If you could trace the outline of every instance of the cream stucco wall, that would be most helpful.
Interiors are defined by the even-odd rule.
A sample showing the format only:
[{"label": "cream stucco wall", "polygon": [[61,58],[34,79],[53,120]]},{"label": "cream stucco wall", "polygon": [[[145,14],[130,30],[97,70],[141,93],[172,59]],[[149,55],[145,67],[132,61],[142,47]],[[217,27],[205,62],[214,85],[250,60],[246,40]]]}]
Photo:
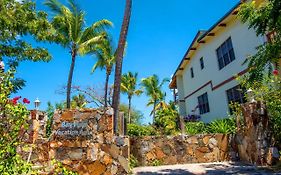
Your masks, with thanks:
[{"label": "cream stucco wall", "polygon": [[[180,76],[177,76],[178,89],[180,93],[179,99],[183,100],[188,95],[195,91],[200,87],[210,81],[212,81],[213,87],[228,79],[247,68],[247,65],[242,65],[246,57],[255,53],[256,51],[256,47],[264,42],[264,37],[257,37],[255,31],[248,28],[247,24],[242,24],[239,20],[235,20],[227,24],[227,27],[223,28],[213,37],[204,44],[200,44],[196,51],[193,55],[189,64],[186,65]],[[180,111],[185,111],[188,115],[197,106],[198,102],[197,97],[207,92],[210,106],[210,112],[202,115],[203,122],[209,122],[216,118],[222,118],[227,116],[228,110],[228,106],[226,94],[226,90],[231,88],[238,84],[238,83],[234,80],[213,91],[210,84],[188,98],[185,99],[185,105],[180,105]],[[225,41],[229,38],[231,37],[236,59],[221,70],[219,70],[216,52],[216,49]],[[202,56],[204,60],[205,68],[201,70],[199,60]],[[190,70],[191,67],[193,67],[195,77],[191,79]],[[198,109],[196,113],[200,113]]]}]

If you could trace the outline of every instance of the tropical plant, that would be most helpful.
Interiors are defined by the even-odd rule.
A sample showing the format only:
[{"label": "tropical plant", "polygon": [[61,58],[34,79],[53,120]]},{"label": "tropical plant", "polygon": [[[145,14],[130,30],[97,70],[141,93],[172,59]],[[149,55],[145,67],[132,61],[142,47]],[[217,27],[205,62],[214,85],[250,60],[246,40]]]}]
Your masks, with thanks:
[{"label": "tropical plant", "polygon": [[131,16],[132,0],[126,0],[126,2],[125,7],[126,5],[124,16],[118,44],[118,47],[116,51],[116,61],[115,70],[114,85],[113,98],[113,102],[112,106],[114,110],[114,126],[113,124],[114,129],[114,133],[117,134],[118,130],[118,116],[119,112],[120,96],[121,81],[122,73],[122,67],[124,52],[126,44],[127,36],[129,28],[130,20]]},{"label": "tropical plant", "polygon": [[153,114],[153,122],[155,119],[156,110],[157,104],[158,104],[162,101],[163,101],[165,97],[165,93],[163,92],[162,91],[162,87],[164,84],[165,83],[169,81],[167,78],[163,79],[160,83],[159,77],[156,75],[154,75],[147,78],[145,78],[141,80],[141,85],[144,87],[146,95],[150,97],[149,101],[147,104],[147,106],[149,106],[153,105],[153,109],[151,113],[152,116]]},{"label": "tropical plant", "polygon": [[157,131],[151,126],[150,125],[146,126],[134,124],[128,124],[128,135],[131,136],[152,136],[157,134]]},{"label": "tropical plant", "polygon": [[185,130],[186,134],[194,135],[195,134],[201,134],[206,132],[206,125],[202,122],[187,122],[185,125]]},{"label": "tropical plant", "polygon": [[268,35],[269,41],[263,44],[257,48],[257,53],[249,57],[246,61],[248,63],[250,76],[248,77],[251,82],[257,81],[261,82],[263,77],[263,73],[267,68],[269,74],[273,70],[272,65],[275,65],[275,69],[278,69],[280,65],[279,66],[281,55],[281,11],[280,13],[281,5],[281,0],[267,0],[269,1],[264,1],[260,4],[255,1],[246,2],[240,7],[239,15],[243,22],[249,24],[249,28],[252,28],[256,30],[257,35],[262,36]]},{"label": "tropical plant", "polygon": [[176,108],[175,104],[172,102],[171,102],[168,104],[163,105],[163,102],[161,103],[163,107],[156,110],[155,124],[156,128],[160,131],[162,131],[162,134],[166,135],[170,135],[178,133],[179,129],[178,126],[178,117],[179,115]]},{"label": "tropical plant", "polygon": [[[131,110],[130,114],[131,122],[132,123],[140,125],[141,124],[141,120],[144,118],[144,114],[139,110],[138,110],[133,107],[131,107],[131,109],[129,110]],[[119,106],[119,110],[120,112],[124,112],[124,116],[127,120],[127,122],[129,118],[128,114],[129,106],[126,104],[122,104],[122,102]]]},{"label": "tropical plant", "polygon": [[207,132],[210,133],[217,133],[228,134],[232,134],[236,132],[236,125],[235,118],[232,117],[232,118],[219,119],[215,120],[207,125]]},{"label": "tropical plant", "polygon": [[52,24],[55,30],[55,39],[54,39],[57,43],[70,50],[71,58],[71,64],[69,73],[68,77],[67,88],[67,96],[66,101],[68,110],[71,106],[71,93],[72,79],[77,55],[84,55],[89,53],[97,43],[101,42],[105,38],[106,34],[105,28],[113,25],[109,20],[101,20],[93,24],[89,27],[85,27],[85,13],[79,8],[77,4],[75,4],[74,0],[68,0],[69,6],[65,6],[56,0],[46,0],[45,3],[54,13],[55,15],[52,19]]},{"label": "tropical plant", "polygon": [[71,102],[71,108],[74,109],[78,109],[85,108],[88,103],[85,96],[86,95],[80,94],[73,96]]},{"label": "tropical plant", "polygon": [[9,71],[6,73],[0,72],[0,78],[1,76],[0,83],[0,136],[1,134],[0,143],[0,174],[14,175],[32,173],[31,165],[24,161],[21,157],[17,152],[17,147],[22,143],[22,139],[24,135],[24,130],[28,128],[27,121],[29,116],[29,112],[24,104],[25,103],[31,103],[25,97],[22,104],[20,101],[21,97],[15,97],[11,100],[11,90],[13,90],[13,85],[11,81],[14,79],[14,71]]},{"label": "tropical plant", "polygon": [[141,95],[143,91],[141,89],[137,89],[137,73],[128,72],[127,74],[123,74],[122,76],[121,83],[121,92],[125,94],[127,94],[128,102],[128,108],[129,106],[127,113],[128,111],[128,118],[130,124],[131,122],[131,103],[132,97],[136,95],[136,96],[140,96]]},{"label": "tropical plant", "polygon": [[104,95],[104,107],[106,108],[108,105],[108,88],[109,78],[111,74],[113,65],[115,64],[115,50],[111,40],[108,37],[105,39],[95,47],[93,51],[97,58],[97,62],[95,64],[92,69],[92,73],[93,72],[98,68],[107,70],[106,71],[105,92]]}]

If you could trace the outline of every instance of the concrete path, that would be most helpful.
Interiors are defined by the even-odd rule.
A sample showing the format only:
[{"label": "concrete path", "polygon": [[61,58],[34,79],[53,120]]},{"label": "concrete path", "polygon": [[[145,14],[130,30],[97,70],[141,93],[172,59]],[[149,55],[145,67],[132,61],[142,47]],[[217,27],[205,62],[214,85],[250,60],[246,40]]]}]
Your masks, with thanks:
[{"label": "concrete path", "polygon": [[133,174],[138,175],[159,175],[163,174],[178,175],[202,175],[206,174],[211,175],[229,175],[233,174],[242,175],[271,175],[273,174],[278,175],[276,174],[281,175],[281,171],[280,173],[275,173],[271,171],[259,168],[252,166],[239,163],[227,162],[220,163],[222,162],[218,163],[209,163],[195,164],[173,165],[169,166],[147,167],[140,167],[133,169]]}]

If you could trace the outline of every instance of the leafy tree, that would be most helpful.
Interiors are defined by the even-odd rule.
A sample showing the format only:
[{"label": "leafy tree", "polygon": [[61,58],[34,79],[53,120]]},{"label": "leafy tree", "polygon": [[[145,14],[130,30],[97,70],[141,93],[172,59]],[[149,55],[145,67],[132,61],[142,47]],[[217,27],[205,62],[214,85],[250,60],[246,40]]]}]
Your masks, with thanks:
[{"label": "leafy tree", "polygon": [[108,105],[108,88],[109,78],[111,74],[113,65],[115,64],[115,50],[112,44],[112,42],[107,36],[107,39],[104,40],[95,47],[94,52],[97,58],[97,62],[95,64],[92,69],[92,73],[93,72],[98,68],[107,70],[106,71],[105,92],[104,97],[104,107],[106,108]]},{"label": "leafy tree", "polygon": [[132,0],[126,0],[125,11],[122,26],[120,33],[119,41],[118,43],[118,47],[116,51],[116,56],[115,75],[114,82],[113,101],[114,117],[114,126],[113,124],[114,129],[114,133],[117,134],[118,130],[118,118],[120,99],[120,90],[121,84],[122,70],[122,66],[124,53],[129,27],[131,15],[132,4]]},{"label": "leafy tree", "polygon": [[67,99],[66,97],[67,106],[66,106],[69,110],[71,103],[71,93],[72,79],[77,55],[82,55],[87,54],[90,52],[94,45],[101,41],[106,35],[105,28],[112,25],[111,21],[105,20],[101,20],[95,23],[89,27],[85,27],[85,13],[75,4],[74,0],[68,0],[69,6],[65,6],[56,0],[46,0],[45,3],[56,15],[52,18],[52,24],[55,30],[55,41],[64,47],[70,49],[71,59],[71,64],[68,78],[67,89]]},{"label": "leafy tree", "polygon": [[125,94],[127,94],[128,102],[128,118],[130,124],[131,122],[131,103],[132,97],[136,95],[137,96],[141,95],[143,91],[141,89],[137,89],[137,73],[128,72],[128,73],[123,75],[121,81],[121,92]]},{"label": "leafy tree", "polygon": [[178,117],[179,115],[175,105],[172,101],[168,104],[165,103],[163,106],[163,101],[161,107],[159,107],[157,111],[156,109],[155,124],[158,129],[158,130],[162,131],[163,134],[168,135],[175,134],[179,131],[177,123]]},{"label": "leafy tree", "polygon": [[263,75],[264,70],[268,68],[270,74],[272,71],[272,65],[275,65],[276,70],[281,65],[279,65],[281,54],[281,0],[269,0],[259,4],[254,1],[248,3],[244,3],[241,7],[239,15],[244,23],[249,23],[249,28],[256,29],[257,35],[266,36],[264,35],[270,36],[270,41],[258,47],[257,52],[255,55],[249,57],[246,61],[250,69],[249,73],[250,73],[249,79],[251,82],[256,81],[262,81]]},{"label": "leafy tree", "polygon": [[40,40],[45,40],[48,33],[52,26],[48,23],[47,14],[41,11],[37,12],[35,9],[35,3],[28,1],[24,1],[20,2],[16,0],[1,0],[0,7],[0,42],[0,62],[4,57],[8,58],[8,62],[16,62],[24,60],[41,61],[50,61],[51,57],[46,49],[39,47],[32,47],[32,45],[24,40],[24,36],[31,36],[35,39]]},{"label": "leafy tree", "polygon": [[[141,124],[141,120],[144,118],[144,114],[140,111],[136,109],[133,107],[129,110],[131,110],[130,116],[131,120],[131,123],[134,123],[139,125]],[[119,109],[120,112],[124,112],[124,117],[127,119],[129,119],[128,113],[129,107],[127,104],[120,104]]]},{"label": "leafy tree", "polygon": [[162,87],[164,84],[165,83],[169,81],[167,78],[163,79],[160,83],[159,77],[156,75],[154,75],[147,78],[142,79],[141,83],[142,85],[145,89],[146,95],[150,97],[149,101],[147,105],[148,106],[153,105],[153,110],[151,113],[153,116],[153,120],[155,120],[155,116],[157,104],[162,101],[164,100],[165,94],[166,93],[162,92]]}]

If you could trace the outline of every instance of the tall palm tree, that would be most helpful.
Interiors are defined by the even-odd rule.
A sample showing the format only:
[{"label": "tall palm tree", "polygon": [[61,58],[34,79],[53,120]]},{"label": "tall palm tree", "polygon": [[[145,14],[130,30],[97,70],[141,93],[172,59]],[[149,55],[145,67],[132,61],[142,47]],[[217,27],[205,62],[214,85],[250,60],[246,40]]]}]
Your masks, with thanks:
[{"label": "tall palm tree", "polygon": [[138,74],[136,73],[129,72],[126,74],[122,75],[121,82],[121,91],[122,93],[127,94],[129,106],[128,107],[128,118],[130,124],[131,122],[131,102],[132,98],[134,95],[138,96],[142,94],[143,91],[141,89],[137,89],[137,78]]},{"label": "tall palm tree", "polygon": [[46,0],[45,3],[55,14],[52,20],[52,24],[55,30],[54,34],[55,38],[54,37],[55,42],[70,50],[71,58],[71,64],[69,73],[68,77],[67,88],[67,96],[66,100],[68,109],[70,108],[72,79],[77,55],[81,55],[88,54],[93,45],[94,45],[102,40],[106,34],[105,29],[106,27],[113,26],[111,22],[107,20],[100,20],[88,27],[85,26],[85,13],[75,4],[74,0],[68,0],[68,7],[63,5],[57,0]]},{"label": "tall palm tree", "polygon": [[115,70],[114,89],[113,98],[114,118],[114,133],[117,134],[118,130],[118,116],[119,112],[120,96],[120,90],[122,71],[122,67],[124,51],[126,43],[127,36],[128,32],[131,14],[132,2],[132,0],[126,0],[125,11],[122,26],[119,39],[118,46],[116,53],[116,63]]},{"label": "tall palm tree", "polygon": [[92,69],[92,73],[93,72],[98,68],[107,70],[106,71],[105,92],[104,97],[104,106],[106,109],[108,102],[108,88],[109,78],[111,74],[113,65],[115,64],[115,50],[112,44],[112,42],[107,36],[107,39],[105,39],[99,44],[95,47],[94,52],[97,58],[97,62],[95,64]]},{"label": "tall palm tree", "polygon": [[151,113],[152,116],[153,114],[153,121],[155,120],[155,116],[156,108],[158,104],[159,103],[164,100],[165,96],[165,94],[166,93],[162,92],[162,87],[164,84],[165,83],[169,81],[170,80],[166,78],[164,79],[160,82],[159,77],[156,75],[154,75],[147,78],[142,79],[141,83],[142,85],[145,89],[146,95],[150,97],[149,101],[147,105],[148,106],[154,105],[153,106],[153,110]]}]

